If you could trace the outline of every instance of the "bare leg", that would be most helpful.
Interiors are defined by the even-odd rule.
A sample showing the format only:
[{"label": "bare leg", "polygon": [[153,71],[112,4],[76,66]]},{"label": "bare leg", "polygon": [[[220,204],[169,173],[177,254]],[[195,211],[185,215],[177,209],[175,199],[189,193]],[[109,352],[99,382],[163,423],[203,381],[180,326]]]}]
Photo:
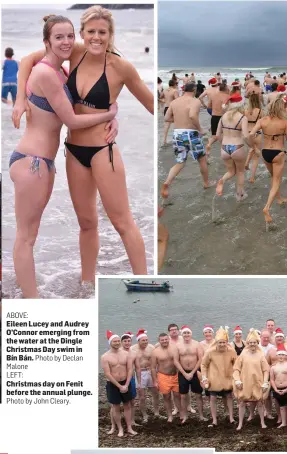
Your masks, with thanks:
[{"label": "bare leg", "polygon": [[206,152],[208,156],[209,156],[212,144],[216,142],[218,140],[216,136],[212,136],[211,139],[210,137],[206,146]]},{"label": "bare leg", "polygon": [[248,419],[248,421],[251,421],[254,417],[255,408],[256,406],[254,402],[250,402],[249,405],[249,414],[250,412]]},{"label": "bare leg", "polygon": [[10,175],[15,187],[15,211],[17,227],[16,240],[14,246],[14,264],[17,282],[21,288],[23,294],[23,298],[39,298],[36,284],[35,267],[33,252],[33,248],[36,240],[41,219],[44,210],[50,198],[54,182],[55,171],[51,170],[49,173],[46,163],[40,159],[40,169],[34,173],[30,172],[31,160],[29,156],[13,163],[10,169]]},{"label": "bare leg", "polygon": [[148,417],[146,409],[145,394],[145,389],[141,388],[138,388],[139,400],[139,407],[143,417],[143,421],[146,422],[148,421]]},{"label": "bare leg", "polygon": [[281,417],[280,407],[277,400],[275,399],[274,398],[275,406],[276,410],[278,419],[277,418],[277,422],[278,424],[282,422]]},{"label": "bare leg", "polygon": [[203,400],[202,395],[198,394],[195,395],[199,414],[199,419],[202,421],[207,421],[207,418],[204,417],[203,412]]},{"label": "bare leg", "polygon": [[160,271],[164,263],[164,261],[167,249],[169,235],[168,231],[166,227],[160,223],[158,223],[158,271]]},{"label": "bare leg", "polygon": [[247,158],[245,164],[245,170],[249,170],[249,164],[254,155],[254,148],[250,148],[249,146],[249,150]]},{"label": "bare leg", "polygon": [[143,239],[139,230],[135,223],[130,210],[126,185],[124,166],[117,146],[113,145],[114,166],[115,170],[114,172],[109,161],[107,147],[96,154],[92,160],[92,173],[99,191],[104,208],[114,227],[120,235],[123,242],[134,274],[143,275],[147,274],[147,270],[145,250]]},{"label": "bare leg", "polygon": [[287,425],[287,408],[286,406],[284,407],[280,407],[281,418],[282,422],[278,428],[286,427]]},{"label": "bare leg", "polygon": [[171,123],[169,122],[165,122],[164,125],[164,137],[163,144],[166,144],[167,142],[167,137],[168,133]]},{"label": "bare leg", "polygon": [[167,393],[169,394],[163,394],[163,398],[165,407],[167,412],[168,418],[168,422],[172,422],[173,419],[172,414],[172,408],[171,393]]},{"label": "bare leg", "polygon": [[111,406],[110,413],[111,425],[111,429],[106,433],[109,435],[113,434],[115,431],[115,421],[113,415],[113,410]]},{"label": "bare leg", "polygon": [[267,427],[264,420],[264,407],[262,402],[258,401],[257,404],[258,412],[260,417],[261,425],[262,428],[267,428]]},{"label": "bare leg", "polygon": [[150,388],[152,394],[152,398],[153,404],[154,414],[155,416],[159,416],[159,393],[157,388],[155,387],[151,387],[153,388]]},{"label": "bare leg", "polygon": [[187,419],[187,414],[188,398],[188,394],[181,394],[181,419],[182,425]]},{"label": "bare leg", "polygon": [[216,396],[212,396],[211,394],[210,399],[210,407],[212,419],[212,423],[213,425],[217,425],[217,416],[216,399],[217,399]]},{"label": "bare leg", "polygon": [[170,170],[167,178],[165,182],[163,184],[160,193],[163,198],[167,198],[169,194],[168,191],[168,189],[170,185],[175,178],[181,171],[184,167],[185,166],[185,162],[183,163],[178,163],[173,166]]},{"label": "bare leg", "polygon": [[265,403],[266,415],[267,419],[274,419],[274,417],[272,415],[272,399],[270,394],[266,400],[265,399]]},{"label": "bare leg", "polygon": [[124,412],[125,419],[127,427],[127,432],[132,435],[136,435],[137,433],[132,428],[131,408],[130,402],[123,404]]},{"label": "bare leg", "polygon": [[227,404],[229,415],[230,423],[233,423],[234,422],[233,411],[233,402],[232,395],[231,393],[226,396],[227,400]]},{"label": "bare leg", "polygon": [[91,169],[84,167],[67,149],[66,167],[69,189],[72,201],[78,220],[80,228],[79,239],[82,272],[81,277],[81,281],[90,281],[94,283],[96,271],[96,265],[99,249],[98,220],[96,203],[97,189],[95,181],[93,177]]},{"label": "bare leg", "polygon": [[114,405],[113,403],[112,408],[113,418],[118,429],[118,437],[123,437],[124,434],[122,425],[121,420],[121,416],[120,405]]},{"label": "bare leg", "polygon": [[245,195],[244,191],[245,167],[244,168],[245,162],[245,148],[244,146],[233,152],[231,156],[235,164],[236,169],[237,185],[237,191],[238,201],[242,200],[243,196]]},{"label": "bare leg", "polygon": [[238,431],[242,429],[244,418],[246,406],[246,403],[244,401],[240,401],[239,406],[239,423],[237,429]]},{"label": "bare leg", "polygon": [[175,409],[172,414],[175,415],[176,415],[179,410],[180,413],[181,409],[181,398],[179,393],[178,392],[174,392],[172,393],[173,395]]},{"label": "bare leg", "polygon": [[203,185],[204,189],[206,189],[214,185],[216,183],[208,180],[208,171],[207,160],[206,155],[201,157],[198,160],[203,181]]},{"label": "bare leg", "polygon": [[233,161],[230,157],[228,153],[221,149],[221,156],[222,158],[227,171],[220,180],[219,180],[217,184],[216,191],[217,195],[221,196],[223,193],[223,186],[226,181],[230,179],[235,175],[236,171],[235,163]]},{"label": "bare leg", "polygon": [[275,157],[272,163],[273,173],[272,181],[272,185],[267,202],[263,210],[266,222],[272,222],[272,218],[269,212],[270,209],[273,202],[279,191],[280,186],[284,169],[285,159],[285,153],[281,153]]}]

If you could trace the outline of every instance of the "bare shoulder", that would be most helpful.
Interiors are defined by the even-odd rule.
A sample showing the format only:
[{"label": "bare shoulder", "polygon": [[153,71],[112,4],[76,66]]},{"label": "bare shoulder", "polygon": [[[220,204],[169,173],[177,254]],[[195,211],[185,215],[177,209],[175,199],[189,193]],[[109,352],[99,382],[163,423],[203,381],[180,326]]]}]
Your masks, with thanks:
[{"label": "bare shoulder", "polygon": [[76,65],[82,56],[83,56],[86,51],[86,49],[84,45],[76,42],[73,47],[73,50],[69,60],[70,60],[71,64],[71,66]]},{"label": "bare shoulder", "polygon": [[148,347],[150,351],[156,350],[155,349],[154,345],[150,344],[148,344]]},{"label": "bare shoulder", "polygon": [[107,64],[109,64],[113,66],[116,70],[120,71],[124,71],[128,69],[130,67],[134,67],[129,62],[118,54],[110,52],[107,52]]},{"label": "bare shoulder", "polygon": [[107,360],[109,357],[109,353],[111,352],[107,351],[109,352],[106,352],[101,356],[101,360]]},{"label": "bare shoulder", "polygon": [[132,346],[130,350],[134,352],[135,353],[137,353],[138,349],[138,345],[136,344]]}]

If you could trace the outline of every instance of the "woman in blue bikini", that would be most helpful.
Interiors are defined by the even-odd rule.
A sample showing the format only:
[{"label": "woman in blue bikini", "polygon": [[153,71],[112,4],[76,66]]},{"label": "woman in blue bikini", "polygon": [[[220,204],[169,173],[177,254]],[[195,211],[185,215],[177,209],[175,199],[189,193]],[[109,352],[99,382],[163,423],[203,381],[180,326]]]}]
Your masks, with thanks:
[{"label": "woman in blue bikini", "polygon": [[[134,274],[147,274],[145,249],[143,240],[130,211],[123,163],[117,145],[113,143],[109,145],[107,139],[106,122],[85,129],[70,130],[66,142],[67,157],[66,164],[70,193],[80,227],[80,246],[82,270],[82,281],[94,281],[99,244],[97,225],[96,195],[98,190],[105,209],[111,221],[121,237],[127,252]],[[114,23],[110,11],[98,6],[93,6],[85,11],[81,19],[81,36],[85,45],[74,44],[71,55],[66,57],[70,62],[70,73],[67,84],[73,100],[75,113],[83,116],[106,112],[111,104],[115,101],[124,85],[153,114],[153,95],[140,78],[134,67],[114,52]],[[43,58],[43,51],[26,56],[20,67],[18,87],[18,93],[22,91],[22,98],[19,97],[16,113],[18,118],[25,109],[24,104],[23,87],[34,65]]]}]

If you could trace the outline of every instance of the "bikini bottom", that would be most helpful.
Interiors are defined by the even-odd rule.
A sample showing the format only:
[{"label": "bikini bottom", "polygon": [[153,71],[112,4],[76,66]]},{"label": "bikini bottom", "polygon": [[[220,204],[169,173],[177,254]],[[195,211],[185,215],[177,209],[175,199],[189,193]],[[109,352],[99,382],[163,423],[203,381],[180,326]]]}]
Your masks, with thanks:
[{"label": "bikini bottom", "polygon": [[242,144],[238,145],[222,145],[222,149],[228,154],[231,156],[233,152],[234,152],[243,147],[244,145],[245,144]]},{"label": "bikini bottom", "polygon": [[286,151],[282,150],[270,149],[262,149],[262,156],[265,161],[269,163],[272,163],[275,157],[281,153],[284,152],[286,155]]},{"label": "bikini bottom", "polygon": [[100,151],[104,148],[108,147],[109,151],[109,159],[112,166],[113,172],[114,170],[113,157],[113,146],[115,142],[105,145],[101,146],[81,146],[72,144],[65,142],[65,146],[76,159],[84,166],[88,168],[91,168],[91,161],[94,155]]},{"label": "bikini bottom", "polygon": [[38,173],[40,177],[40,160],[43,160],[46,164],[49,172],[51,172],[54,168],[55,170],[55,161],[47,158],[28,154],[24,154],[14,150],[10,158],[9,164],[9,168],[11,167],[13,163],[17,161],[26,157],[31,157],[30,171],[33,173],[39,172]]}]

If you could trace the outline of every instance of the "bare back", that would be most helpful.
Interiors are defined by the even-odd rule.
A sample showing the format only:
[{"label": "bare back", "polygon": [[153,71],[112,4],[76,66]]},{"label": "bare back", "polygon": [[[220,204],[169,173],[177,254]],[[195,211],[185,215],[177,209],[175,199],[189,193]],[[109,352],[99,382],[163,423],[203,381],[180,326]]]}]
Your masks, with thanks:
[{"label": "bare back", "polygon": [[222,104],[225,104],[227,100],[229,97],[229,93],[221,92],[223,91],[219,91],[217,92],[212,94],[212,99],[211,97],[212,103],[212,115],[215,116],[221,116],[223,115],[223,111]]},{"label": "bare back", "polygon": [[178,98],[171,103],[170,108],[172,112],[174,120],[174,125],[175,129],[193,129],[197,130],[198,128],[197,124],[193,121],[195,117],[198,121],[200,109],[201,104],[199,100],[195,98],[189,96],[183,95],[182,97]]},{"label": "bare back", "polygon": [[[222,142],[223,145],[239,145],[244,143],[244,139],[243,134],[242,127],[246,127],[245,135],[249,134],[248,133],[248,125],[246,117],[239,112],[236,112],[234,116],[231,119],[231,112],[226,112],[222,117],[220,121],[221,124],[223,137]],[[244,120],[245,117],[245,122]]]},{"label": "bare back", "polygon": [[264,149],[271,149],[284,150],[286,134],[287,134],[287,120],[276,118],[272,118],[268,116],[261,119],[261,125],[264,136]]},{"label": "bare back", "polygon": [[165,89],[163,93],[164,94],[165,106],[165,107],[169,107],[172,101],[178,97],[178,93],[177,89],[171,88],[167,88],[169,89]]}]

